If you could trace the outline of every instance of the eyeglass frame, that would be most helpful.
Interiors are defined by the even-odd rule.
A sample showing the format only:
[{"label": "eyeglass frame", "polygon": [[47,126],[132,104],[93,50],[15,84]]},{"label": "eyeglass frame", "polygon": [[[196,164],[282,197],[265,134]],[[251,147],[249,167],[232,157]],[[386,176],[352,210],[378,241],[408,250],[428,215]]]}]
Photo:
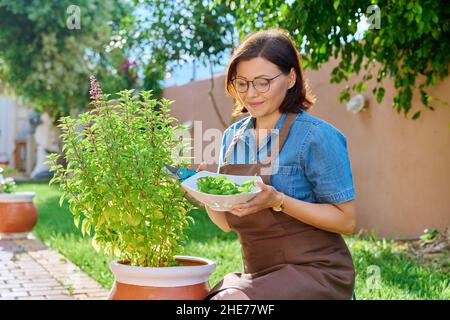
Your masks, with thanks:
[{"label": "eyeglass frame", "polygon": [[[271,81],[283,74],[285,73],[283,72],[272,78],[270,78],[258,77],[250,81],[251,80],[246,80],[242,78],[234,78],[230,81],[232,82],[234,87],[238,93],[244,93],[248,92],[249,88],[249,83],[252,83],[252,85],[257,92],[261,93],[265,93],[269,91],[270,89],[270,85]],[[269,86],[267,90],[262,92],[257,89],[256,88],[254,81],[258,79],[261,79],[268,80],[268,84]],[[238,79],[246,82],[247,88],[244,92],[241,92],[236,88],[235,81],[238,80]]]}]

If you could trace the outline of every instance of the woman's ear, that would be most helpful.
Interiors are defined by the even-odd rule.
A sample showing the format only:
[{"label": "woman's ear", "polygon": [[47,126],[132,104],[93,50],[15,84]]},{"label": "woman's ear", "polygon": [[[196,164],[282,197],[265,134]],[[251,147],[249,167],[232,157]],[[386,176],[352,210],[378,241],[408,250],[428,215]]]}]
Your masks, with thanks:
[{"label": "woman's ear", "polygon": [[290,75],[289,73],[289,78],[288,83],[289,81],[288,89],[290,89],[295,85],[296,81],[296,73],[294,68],[291,68]]}]

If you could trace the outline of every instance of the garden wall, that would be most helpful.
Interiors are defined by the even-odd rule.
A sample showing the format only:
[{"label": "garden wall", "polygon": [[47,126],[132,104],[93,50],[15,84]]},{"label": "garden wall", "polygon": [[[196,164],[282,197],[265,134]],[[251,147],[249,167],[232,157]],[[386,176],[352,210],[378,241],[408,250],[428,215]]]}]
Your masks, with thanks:
[{"label": "garden wall", "polygon": [[[422,116],[416,121],[407,120],[390,107],[395,88],[390,80],[385,82],[386,93],[383,102],[379,105],[371,93],[372,83],[368,83],[367,97],[369,104],[365,111],[355,114],[346,111],[345,103],[338,103],[338,93],[346,84],[329,84],[329,75],[336,62],[330,62],[317,71],[306,72],[312,92],[317,96],[317,102],[310,113],[331,123],[346,136],[357,196],[356,200],[358,223],[358,229],[362,228],[372,230],[379,236],[402,238],[417,237],[427,228],[435,227],[442,230],[450,225],[450,107],[437,107],[435,112],[428,111],[422,112]],[[186,85],[165,88],[164,96],[174,101],[172,114],[182,121],[201,120],[204,128],[216,128],[223,129],[212,107],[208,94],[210,80],[194,81]],[[225,121],[231,121],[232,100],[224,94],[224,74],[215,77],[215,97]],[[450,103],[450,77],[428,92]],[[415,93],[414,107],[410,115],[421,108],[419,95]],[[215,166],[211,165],[209,169],[214,170]]]}]

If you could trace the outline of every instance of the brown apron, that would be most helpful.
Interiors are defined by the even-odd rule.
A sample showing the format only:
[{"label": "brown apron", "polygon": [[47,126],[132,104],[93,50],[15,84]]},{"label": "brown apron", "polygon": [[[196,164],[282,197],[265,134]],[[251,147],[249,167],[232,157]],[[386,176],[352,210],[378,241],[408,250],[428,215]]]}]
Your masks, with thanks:
[{"label": "brown apron", "polygon": [[[276,212],[271,209],[265,209],[241,218],[229,212],[224,212],[227,221],[231,229],[237,233],[241,244],[241,249],[244,273],[235,272],[228,274],[212,289],[206,299],[210,298],[219,292],[231,288],[240,290],[253,300],[329,299],[351,299],[355,281],[355,272],[351,255],[343,239],[340,234],[325,231],[304,223],[282,212]],[[263,180],[265,184],[270,184],[270,175],[260,175],[262,164],[227,164],[228,159],[240,135],[245,130],[245,122],[239,129],[224,157],[224,165],[219,169],[219,173],[238,175],[259,175]],[[288,113],[281,128],[279,138],[279,147],[280,153],[289,133],[290,127],[298,114]],[[275,153],[270,156],[275,159],[277,155]]]}]

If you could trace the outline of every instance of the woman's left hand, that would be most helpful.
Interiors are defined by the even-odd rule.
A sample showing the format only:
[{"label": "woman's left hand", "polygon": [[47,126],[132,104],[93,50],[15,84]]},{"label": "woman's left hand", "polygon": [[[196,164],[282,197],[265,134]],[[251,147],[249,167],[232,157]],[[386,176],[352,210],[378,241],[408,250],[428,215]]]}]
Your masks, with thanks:
[{"label": "woman's left hand", "polygon": [[276,190],[273,186],[267,185],[261,182],[256,182],[256,186],[260,188],[261,190],[253,199],[246,203],[233,206],[230,211],[233,214],[237,216],[244,216],[255,213],[261,210],[275,206],[281,201],[282,197],[281,193]]}]

